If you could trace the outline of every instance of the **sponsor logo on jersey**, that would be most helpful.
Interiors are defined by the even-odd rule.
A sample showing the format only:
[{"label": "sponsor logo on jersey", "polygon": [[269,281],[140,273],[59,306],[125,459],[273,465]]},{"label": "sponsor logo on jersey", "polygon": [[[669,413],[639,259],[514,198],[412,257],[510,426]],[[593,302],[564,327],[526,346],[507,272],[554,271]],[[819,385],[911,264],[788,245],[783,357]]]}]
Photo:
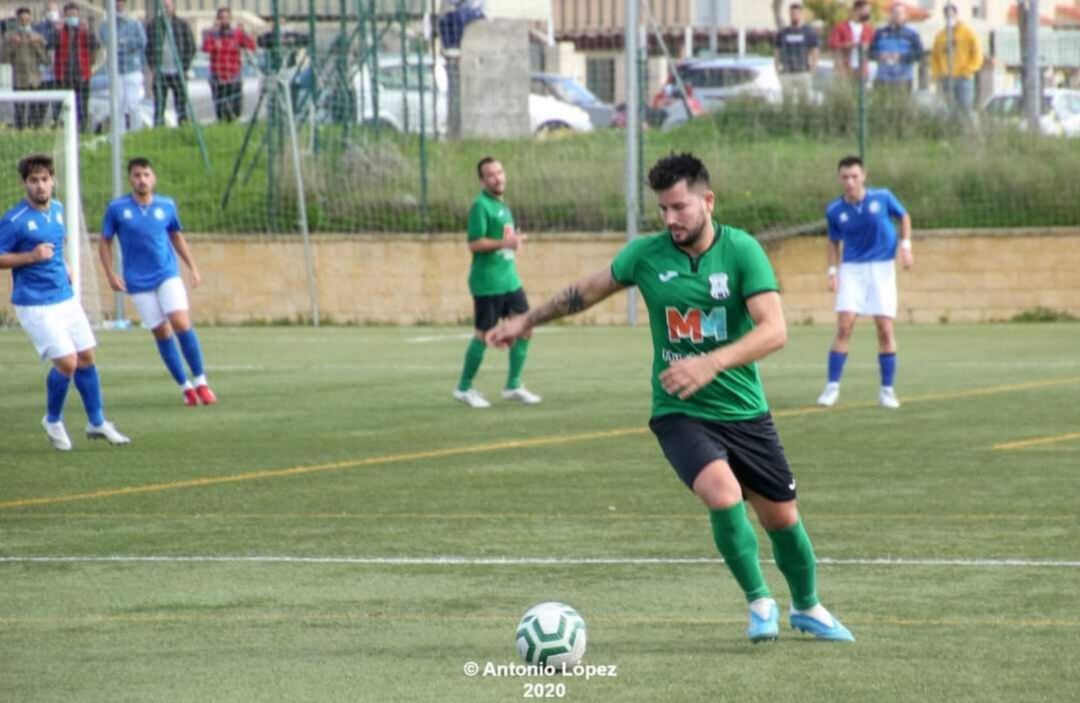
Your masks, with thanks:
[{"label": "sponsor logo on jersey", "polygon": [[728,275],[725,273],[715,273],[708,276],[710,287],[710,296],[714,299],[719,300],[723,300],[729,297],[730,293],[728,285]]},{"label": "sponsor logo on jersey", "polygon": [[36,231],[38,228],[35,221],[31,220],[30,219],[27,223],[27,231]]},{"label": "sponsor logo on jersey", "polygon": [[133,214],[131,210],[127,208],[126,207],[123,211],[123,218],[127,220],[133,219]]},{"label": "sponsor logo on jersey", "polygon": [[727,328],[726,309],[721,307],[713,308],[710,312],[705,312],[698,308],[691,308],[682,314],[677,308],[668,306],[665,310],[669,341],[673,343],[686,340],[696,343],[701,343],[707,338],[712,338],[718,341],[725,341],[727,337]]},{"label": "sponsor logo on jersey", "polygon": [[662,283],[666,283],[678,276],[678,272],[673,270],[669,270],[658,274],[658,278]]}]

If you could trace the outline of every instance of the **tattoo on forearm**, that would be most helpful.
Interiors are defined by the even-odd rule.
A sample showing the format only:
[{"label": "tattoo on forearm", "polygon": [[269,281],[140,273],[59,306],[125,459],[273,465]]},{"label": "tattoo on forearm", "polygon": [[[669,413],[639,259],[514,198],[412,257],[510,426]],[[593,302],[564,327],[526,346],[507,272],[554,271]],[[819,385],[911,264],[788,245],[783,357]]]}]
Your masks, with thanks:
[{"label": "tattoo on forearm", "polygon": [[575,314],[586,308],[584,298],[581,292],[575,285],[571,285],[559,295],[561,305],[564,309],[566,314]]},{"label": "tattoo on forearm", "polygon": [[577,313],[589,307],[579,288],[574,284],[559,293],[549,301],[541,306],[533,309],[528,313],[530,324],[534,326],[546,323],[564,316]]}]

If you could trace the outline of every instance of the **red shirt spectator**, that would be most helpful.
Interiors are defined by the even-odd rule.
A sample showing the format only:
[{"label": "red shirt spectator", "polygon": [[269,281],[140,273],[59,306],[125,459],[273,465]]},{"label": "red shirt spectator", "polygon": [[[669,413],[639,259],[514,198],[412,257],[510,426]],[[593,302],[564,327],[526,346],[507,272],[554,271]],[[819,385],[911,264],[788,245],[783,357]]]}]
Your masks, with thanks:
[{"label": "red shirt spectator", "polygon": [[231,83],[238,80],[241,72],[241,49],[255,51],[256,46],[252,37],[244,32],[242,27],[231,28],[231,14],[227,8],[221,8],[217,14],[217,28],[204,33],[202,50],[209,54],[211,78],[221,83]]},{"label": "red shirt spectator", "polygon": [[860,43],[863,47],[863,78],[867,77],[869,70],[868,48],[873,39],[874,29],[870,21],[870,12],[869,3],[864,0],[855,2],[850,19],[836,24],[829,35],[828,45],[835,53],[834,69],[837,75],[851,77],[855,75],[858,58],[856,48]]}]

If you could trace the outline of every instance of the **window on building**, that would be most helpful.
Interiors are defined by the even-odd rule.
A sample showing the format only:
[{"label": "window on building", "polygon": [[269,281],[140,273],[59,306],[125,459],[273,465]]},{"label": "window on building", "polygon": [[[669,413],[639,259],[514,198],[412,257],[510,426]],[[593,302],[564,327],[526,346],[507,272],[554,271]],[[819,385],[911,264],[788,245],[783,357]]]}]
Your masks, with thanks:
[{"label": "window on building", "polygon": [[589,58],[586,62],[586,87],[602,101],[610,103],[615,100],[615,58]]}]

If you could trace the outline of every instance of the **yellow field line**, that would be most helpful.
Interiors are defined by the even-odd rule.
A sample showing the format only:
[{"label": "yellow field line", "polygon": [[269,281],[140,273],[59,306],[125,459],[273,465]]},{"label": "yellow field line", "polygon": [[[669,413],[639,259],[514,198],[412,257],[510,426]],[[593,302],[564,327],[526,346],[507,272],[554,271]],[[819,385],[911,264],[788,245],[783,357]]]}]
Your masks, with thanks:
[{"label": "yellow field line", "polygon": [[993,445],[993,449],[998,450],[1009,450],[1027,448],[1027,447],[1071,441],[1071,440],[1080,439],[1080,432],[1074,432],[1061,435],[1035,438],[1023,440],[1001,443]]},{"label": "yellow field line", "polygon": [[[45,505],[50,505],[180,489],[202,487],[255,480],[302,475],[335,470],[448,457],[563,444],[644,434],[647,430],[644,426],[605,431],[558,435],[442,449],[381,456],[321,464],[255,471],[225,476],[107,489],[71,495],[20,499],[0,502],[0,510]],[[907,398],[906,403],[946,400],[1000,393],[1034,389],[1080,382],[1080,377],[1066,378],[996,386]],[[775,412],[774,416],[780,418],[867,407],[873,403],[847,404],[841,408],[802,407]]]}]

